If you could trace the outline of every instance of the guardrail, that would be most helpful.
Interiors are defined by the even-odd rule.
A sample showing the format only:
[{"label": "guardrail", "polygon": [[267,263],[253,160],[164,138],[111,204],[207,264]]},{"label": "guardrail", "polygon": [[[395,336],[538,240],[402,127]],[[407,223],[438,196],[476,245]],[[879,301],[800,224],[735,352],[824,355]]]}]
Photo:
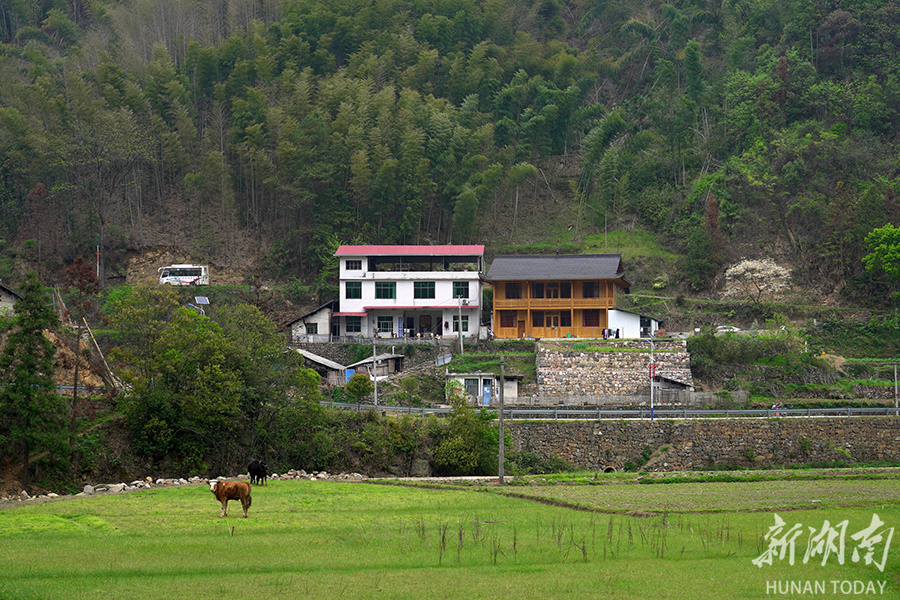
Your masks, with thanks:
[{"label": "guardrail", "polygon": [[[759,409],[691,409],[687,408],[673,409],[653,409],[652,416],[656,419],[751,418],[785,418],[843,416],[900,416],[900,407],[867,407],[849,408]],[[628,409],[607,409],[583,407],[581,408],[504,408],[504,419],[513,419],[591,420],[613,419],[651,419],[651,412],[650,408]],[[449,414],[451,409],[446,407],[411,407],[360,405],[349,403],[321,402],[324,406],[352,410],[360,409],[423,415],[428,414],[442,415]],[[493,407],[483,407],[486,411],[498,415],[498,409]]]}]

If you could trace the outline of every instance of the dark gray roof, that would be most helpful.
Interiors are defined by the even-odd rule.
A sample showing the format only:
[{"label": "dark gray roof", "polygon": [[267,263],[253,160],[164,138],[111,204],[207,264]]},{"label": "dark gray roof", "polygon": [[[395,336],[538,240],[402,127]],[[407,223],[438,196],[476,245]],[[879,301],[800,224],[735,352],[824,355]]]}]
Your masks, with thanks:
[{"label": "dark gray roof", "polygon": [[298,317],[293,319],[285,324],[284,327],[290,327],[294,324],[324,309],[329,308],[333,311],[338,305],[338,300],[332,300],[322,305],[317,308],[313,309]]},{"label": "dark gray roof", "polygon": [[629,286],[630,282],[624,279],[621,262],[621,254],[585,254],[581,255],[544,255],[496,256],[485,278],[490,281],[506,281],[579,280],[621,279],[623,285]]},{"label": "dark gray roof", "polygon": [[11,288],[4,284],[0,283],[0,289],[1,289],[11,295],[17,300],[21,300],[22,298],[21,294],[20,294]]}]

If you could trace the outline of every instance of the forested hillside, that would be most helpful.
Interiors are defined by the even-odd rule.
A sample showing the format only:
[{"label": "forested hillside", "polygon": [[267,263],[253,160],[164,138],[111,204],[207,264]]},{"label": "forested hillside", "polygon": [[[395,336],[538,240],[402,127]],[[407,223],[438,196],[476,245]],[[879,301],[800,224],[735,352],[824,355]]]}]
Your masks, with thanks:
[{"label": "forested hillside", "polygon": [[301,275],[324,286],[333,274],[332,253],[337,243],[486,243],[490,249],[525,246],[564,230],[575,245],[587,232],[628,227],[654,231],[663,245],[683,255],[679,279],[686,290],[703,291],[722,267],[742,256],[770,256],[791,262],[801,283],[868,299],[877,289],[862,266],[866,233],[889,222],[900,224],[898,125],[900,121],[900,3],[882,0],[564,1],[558,0],[255,0],[47,0],[39,3],[13,0],[0,4],[0,232],[5,242],[0,275],[15,278],[25,265],[52,277],[77,256],[90,257],[98,241],[111,270],[126,251],[172,245],[219,263],[250,254],[274,276]]}]

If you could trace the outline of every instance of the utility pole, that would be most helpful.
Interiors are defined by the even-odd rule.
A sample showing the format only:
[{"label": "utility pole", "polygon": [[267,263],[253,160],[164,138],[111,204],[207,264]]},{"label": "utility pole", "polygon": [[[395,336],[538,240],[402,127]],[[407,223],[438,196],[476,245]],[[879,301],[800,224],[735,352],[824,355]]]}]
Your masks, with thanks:
[{"label": "utility pole", "polygon": [[650,344],[650,359],[648,369],[650,384],[650,419],[654,421],[654,383],[656,368],[654,361],[654,341],[648,338],[643,340]]},{"label": "utility pole", "polygon": [[376,349],[375,338],[373,334],[373,344],[372,367],[372,373],[374,384],[374,405],[378,407],[378,385],[376,363]]},{"label": "utility pole", "polygon": [[504,398],[505,376],[505,357],[500,356],[500,378],[499,401],[499,461],[498,480],[500,486],[504,485],[505,442],[504,417]]},{"label": "utility pole", "polygon": [[458,301],[459,302],[458,315],[458,324],[459,342],[459,346],[460,354],[464,354],[463,335],[463,328],[461,306],[462,308],[462,297],[460,297]]}]

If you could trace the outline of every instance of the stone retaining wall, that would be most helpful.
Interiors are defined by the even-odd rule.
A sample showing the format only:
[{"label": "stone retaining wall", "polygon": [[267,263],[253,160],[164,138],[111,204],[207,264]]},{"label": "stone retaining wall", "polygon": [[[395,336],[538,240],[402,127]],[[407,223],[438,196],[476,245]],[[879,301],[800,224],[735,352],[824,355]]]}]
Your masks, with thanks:
[{"label": "stone retaining wall", "polygon": [[893,417],[844,417],[840,418],[823,418],[624,421],[546,422],[511,422],[506,425],[513,439],[513,451],[533,450],[546,457],[557,456],[579,468],[602,470],[609,468],[621,470],[630,462],[639,463],[649,447],[650,459],[638,469],[649,471],[672,471],[706,469],[716,465],[769,466],[826,461],[852,460],[861,462],[900,460],[900,419]]},{"label": "stone retaining wall", "polygon": [[[378,344],[376,348],[379,354],[393,352],[406,355],[404,362],[404,370],[429,364],[433,365],[438,355],[447,352],[434,344],[406,344],[398,342],[394,344]],[[327,342],[320,343],[307,343],[297,344],[298,347],[343,365],[348,365],[360,360],[354,351],[357,345],[349,344],[339,344]],[[365,357],[371,356],[370,350]],[[371,349],[371,345],[367,345],[367,349]]]},{"label": "stone retaining wall", "polygon": [[[649,391],[648,370],[650,355],[648,343],[640,340],[602,340],[602,346],[620,349],[620,351],[580,351],[573,349],[562,349],[556,344],[538,344],[536,359],[538,387],[538,396],[611,396],[638,395]],[[655,342],[654,360],[658,376],[677,381],[691,388],[694,384],[685,340],[661,340]]]}]

